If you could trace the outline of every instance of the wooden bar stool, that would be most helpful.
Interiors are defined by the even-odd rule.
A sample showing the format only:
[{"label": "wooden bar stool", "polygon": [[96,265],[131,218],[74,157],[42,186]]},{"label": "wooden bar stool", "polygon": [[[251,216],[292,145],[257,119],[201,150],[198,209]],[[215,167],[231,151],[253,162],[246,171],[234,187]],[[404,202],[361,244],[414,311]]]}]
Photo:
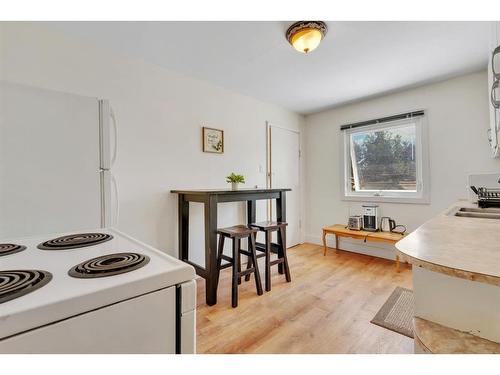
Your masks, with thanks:
[{"label": "wooden bar stool", "polygon": [[[265,254],[260,254],[256,257],[265,257],[265,287],[266,291],[271,291],[271,266],[278,265],[278,270],[280,274],[285,274],[286,280],[287,282],[291,282],[290,272],[286,252],[286,226],[289,224],[285,222],[267,221],[263,221],[265,222],[253,223],[250,226],[256,228],[265,233],[265,247],[257,246],[256,250],[263,252]],[[272,233],[276,231],[277,232],[278,238],[278,244],[272,243]],[[272,253],[278,253],[278,259],[271,261],[270,257]],[[247,265],[250,269],[252,266],[254,260],[250,259]],[[245,280],[249,279],[248,275]]]},{"label": "wooden bar stool", "polygon": [[[263,294],[260,276],[258,268],[256,252],[256,234],[259,230],[243,225],[238,225],[231,227],[218,229],[219,238],[217,262],[217,268],[218,272],[217,281],[221,270],[228,267],[232,267],[232,308],[237,307],[238,303],[238,286],[241,282],[241,277],[245,276],[249,279],[251,273],[254,273],[257,292],[258,296]],[[251,259],[254,266],[248,268],[242,272],[241,269],[240,254],[246,255]],[[232,238],[232,257],[224,255],[223,252],[225,238]],[[241,249],[241,239],[248,238],[248,251]],[[230,262],[222,265],[222,260]]]}]

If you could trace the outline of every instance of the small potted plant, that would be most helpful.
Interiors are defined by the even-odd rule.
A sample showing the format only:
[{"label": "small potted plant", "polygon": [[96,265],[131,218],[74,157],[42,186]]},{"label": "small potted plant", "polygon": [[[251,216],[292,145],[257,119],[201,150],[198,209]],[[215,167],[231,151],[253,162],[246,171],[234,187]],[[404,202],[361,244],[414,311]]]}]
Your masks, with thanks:
[{"label": "small potted plant", "polygon": [[238,190],[238,184],[243,183],[245,183],[245,178],[243,175],[235,174],[234,172],[232,173],[226,177],[226,182],[232,184],[232,190]]}]

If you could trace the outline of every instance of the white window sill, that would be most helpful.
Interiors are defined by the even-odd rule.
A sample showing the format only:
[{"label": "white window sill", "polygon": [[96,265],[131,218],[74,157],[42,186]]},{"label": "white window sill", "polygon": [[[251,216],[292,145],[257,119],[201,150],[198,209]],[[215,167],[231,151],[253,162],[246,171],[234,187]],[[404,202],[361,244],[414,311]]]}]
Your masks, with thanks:
[{"label": "white window sill", "polygon": [[340,200],[346,201],[369,202],[393,203],[414,204],[430,204],[430,198],[425,196],[423,197],[407,197],[385,196],[376,196],[368,194],[364,195],[344,195]]}]

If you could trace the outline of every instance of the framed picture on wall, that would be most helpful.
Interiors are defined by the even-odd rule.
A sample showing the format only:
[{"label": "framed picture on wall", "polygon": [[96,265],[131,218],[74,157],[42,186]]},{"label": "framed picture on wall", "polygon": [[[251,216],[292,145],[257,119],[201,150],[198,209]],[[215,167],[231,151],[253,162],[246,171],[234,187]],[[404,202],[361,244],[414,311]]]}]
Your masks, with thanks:
[{"label": "framed picture on wall", "polygon": [[202,128],[203,148],[203,152],[215,153],[222,154],[224,151],[224,132],[223,130],[205,127]]}]

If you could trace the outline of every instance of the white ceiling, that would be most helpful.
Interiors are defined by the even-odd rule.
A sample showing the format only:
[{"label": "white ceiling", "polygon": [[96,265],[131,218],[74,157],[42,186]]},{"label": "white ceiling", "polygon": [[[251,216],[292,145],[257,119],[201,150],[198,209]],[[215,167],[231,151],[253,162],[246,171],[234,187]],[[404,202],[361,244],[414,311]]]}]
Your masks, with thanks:
[{"label": "white ceiling", "polygon": [[258,22],[46,22],[48,26],[99,45],[215,84],[237,92],[279,105],[300,113],[306,114],[373,96],[482,69],[487,65],[489,22],[327,22],[329,31],[319,48],[306,56],[293,50],[283,35],[290,22]]}]

